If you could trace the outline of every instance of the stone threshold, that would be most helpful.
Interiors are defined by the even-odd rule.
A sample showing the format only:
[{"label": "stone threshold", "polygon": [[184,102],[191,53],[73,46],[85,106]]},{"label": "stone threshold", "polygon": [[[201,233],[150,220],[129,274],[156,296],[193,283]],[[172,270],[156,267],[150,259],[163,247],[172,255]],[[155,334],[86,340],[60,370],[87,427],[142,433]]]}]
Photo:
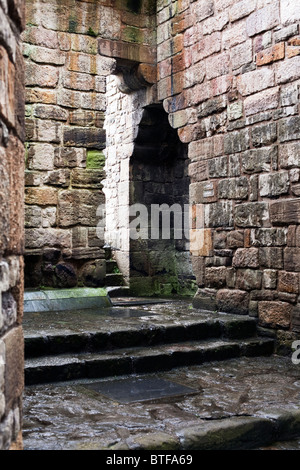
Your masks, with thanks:
[{"label": "stone threshold", "polygon": [[120,442],[115,445],[104,448],[102,450],[137,450],[151,450],[162,451],[171,450],[175,451],[214,450],[246,450],[257,449],[264,446],[269,446],[276,442],[280,442],[287,441],[299,438],[300,434],[300,411],[294,410],[290,411],[275,409],[260,412],[255,416],[235,416],[223,419],[215,419],[204,421],[203,420],[198,424],[180,429],[173,435],[162,432],[156,432],[145,435],[136,435],[132,437],[130,446],[124,442]]},{"label": "stone threshold", "polygon": [[82,288],[58,289],[24,290],[24,313],[31,312],[60,311],[68,310],[70,309],[75,310],[88,308],[111,307],[111,300],[105,288],[90,288],[84,287]]}]

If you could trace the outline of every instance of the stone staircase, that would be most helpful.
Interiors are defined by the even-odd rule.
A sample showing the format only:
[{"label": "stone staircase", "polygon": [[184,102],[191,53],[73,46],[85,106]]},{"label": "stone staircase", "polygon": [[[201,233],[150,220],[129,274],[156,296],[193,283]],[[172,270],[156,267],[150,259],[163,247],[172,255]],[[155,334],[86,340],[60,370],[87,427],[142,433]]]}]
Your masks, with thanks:
[{"label": "stone staircase", "polygon": [[258,336],[255,319],[246,316],[211,313],[192,308],[188,301],[154,301],[127,298],[115,300],[111,307],[64,312],[28,312],[24,314],[25,358],[25,381],[26,385],[91,378],[100,378],[125,375],[151,373],[185,366],[198,365],[206,362],[246,356],[271,355],[275,344],[272,338]]},{"label": "stone staircase", "polygon": [[129,294],[129,288],[125,284],[124,278],[118,267],[117,261],[112,257],[112,253],[110,247],[105,247],[106,268],[105,285],[110,297],[124,296]]}]

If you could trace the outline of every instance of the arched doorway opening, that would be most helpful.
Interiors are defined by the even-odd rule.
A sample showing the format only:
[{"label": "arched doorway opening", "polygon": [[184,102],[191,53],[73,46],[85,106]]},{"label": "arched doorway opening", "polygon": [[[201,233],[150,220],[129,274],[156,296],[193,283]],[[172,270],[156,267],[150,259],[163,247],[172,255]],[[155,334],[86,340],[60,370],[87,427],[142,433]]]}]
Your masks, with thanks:
[{"label": "arched doorway opening", "polygon": [[176,130],[170,126],[167,114],[160,103],[144,107],[135,142],[132,155],[130,159],[130,291],[142,295],[186,295],[193,292],[194,285],[194,278],[191,267],[189,249],[189,186],[187,145],[180,141]]}]

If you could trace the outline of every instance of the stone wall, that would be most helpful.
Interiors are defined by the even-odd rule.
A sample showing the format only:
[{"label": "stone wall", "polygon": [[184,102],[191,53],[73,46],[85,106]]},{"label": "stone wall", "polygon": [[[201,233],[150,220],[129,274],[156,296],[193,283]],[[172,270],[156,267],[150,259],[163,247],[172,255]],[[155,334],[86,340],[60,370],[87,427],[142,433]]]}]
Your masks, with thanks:
[{"label": "stone wall", "polygon": [[[101,180],[103,168],[93,168],[93,173],[87,173],[86,155],[103,151],[106,157],[104,188],[106,199],[106,240],[113,248],[120,267],[128,282],[138,272],[132,263],[134,248],[129,236],[129,205],[145,200],[138,196],[140,172],[133,159],[145,109],[151,106],[163,106],[172,127],[188,150],[189,201],[191,210],[190,250],[191,262],[198,288],[194,304],[209,309],[249,314],[258,318],[260,324],[286,333],[299,330],[299,244],[298,240],[300,168],[299,163],[299,84],[300,75],[299,12],[295,1],[288,0],[162,0],[145,2],[73,1],[28,1],[29,22],[25,36],[25,55],[27,59],[27,125],[28,139],[27,154],[28,254],[39,257],[39,275],[52,280],[60,260],[78,270],[94,253],[89,234],[94,221],[85,219],[79,208],[88,214],[85,194],[98,194],[93,204],[104,202],[100,187],[95,187]],[[157,182],[151,175],[148,186],[140,193],[151,192]],[[105,110],[105,122],[103,130],[103,113],[101,124],[93,119]],[[77,252],[84,257],[78,264]],[[106,102],[104,79],[107,75]],[[158,192],[168,183],[166,178]]]},{"label": "stone wall", "polygon": [[[26,239],[25,282],[28,287],[48,286],[61,287],[71,287],[79,285],[100,286],[104,284],[105,270],[104,235],[96,209],[105,202],[103,193],[105,132],[103,127],[106,104],[106,78],[113,70],[114,60],[98,55],[97,35],[120,34],[120,15],[110,7],[110,1],[86,2],[71,0],[52,0],[48,1],[28,0],[26,4],[26,30],[23,35],[26,70],[26,188],[25,193]],[[102,226],[105,221],[102,217]]]},{"label": "stone wall", "polygon": [[24,27],[24,6],[22,0],[0,0],[0,207],[0,357],[0,449],[4,450],[13,449],[20,449],[22,445],[21,427],[22,423],[23,361],[23,337],[21,324],[23,307],[23,257],[24,233],[23,226],[24,168],[24,117],[23,63],[20,42],[20,34]]},{"label": "stone wall", "polygon": [[191,232],[191,249],[194,271],[199,289],[195,298],[195,304],[209,309],[248,314],[258,318],[261,325],[287,332],[299,330],[299,242],[300,186],[299,154],[300,123],[299,110],[300,44],[299,28],[300,12],[297,2],[288,0],[223,0],[171,1],[159,0],[157,16],[158,100],[162,100],[173,127],[177,129],[181,140],[189,145],[190,202],[194,217]]}]

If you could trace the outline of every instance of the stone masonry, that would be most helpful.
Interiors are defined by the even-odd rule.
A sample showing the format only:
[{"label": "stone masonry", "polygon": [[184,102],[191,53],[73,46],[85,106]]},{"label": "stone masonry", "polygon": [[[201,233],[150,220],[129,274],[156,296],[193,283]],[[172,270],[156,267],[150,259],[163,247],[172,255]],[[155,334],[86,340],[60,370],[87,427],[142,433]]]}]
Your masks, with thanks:
[{"label": "stone masonry", "polygon": [[[299,7],[294,0],[195,0],[158,0],[156,16],[156,49],[157,83],[141,91],[130,90],[129,99],[136,111],[150,105],[149,97],[152,92],[152,104],[162,104],[169,117],[170,124],[178,132],[181,142],[188,145],[190,187],[189,198],[191,213],[190,250],[192,257],[192,265],[198,287],[194,303],[203,308],[246,314],[257,317],[261,326],[276,329],[281,339],[292,339],[299,330],[299,244],[298,240],[299,212],[299,123],[299,82],[300,76]],[[112,37],[104,43],[99,37],[99,52],[110,57],[123,56]],[[121,161],[124,171],[115,173],[116,178],[126,173],[128,182],[130,165],[126,158]],[[140,114],[138,118],[131,121],[132,132],[137,136]],[[121,101],[115,93],[115,110]],[[129,200],[130,186],[123,187]],[[121,149],[121,144],[114,151],[116,156]],[[112,150],[108,141],[107,153]],[[148,101],[139,98],[148,95]],[[107,118],[109,123],[110,113],[108,108]]]},{"label": "stone masonry", "polygon": [[27,2],[26,9],[27,28],[23,35],[24,44],[26,97],[26,134],[25,215],[26,238],[25,279],[26,287],[52,286],[56,287],[103,286],[105,275],[105,262],[103,230],[105,218],[99,227],[98,207],[104,204],[103,192],[105,132],[103,128],[105,105],[106,78],[113,70],[114,60],[99,56],[96,35],[116,34],[118,14],[101,2],[47,1],[32,0]]},{"label": "stone masonry", "polygon": [[[27,0],[25,25],[24,1],[20,0],[0,0],[0,207],[0,449],[21,448],[23,365],[22,307],[23,303],[23,257],[25,245],[25,279],[28,287],[50,286],[103,285],[105,276],[105,242],[110,246],[128,285],[137,293],[157,293],[179,293],[177,280],[197,283],[194,305],[204,309],[252,315],[261,327],[275,331],[279,340],[288,343],[299,336],[300,328],[300,142],[299,92],[300,80],[300,10],[297,0],[42,0]],[[163,202],[189,204],[190,220],[189,240],[183,243],[130,238],[130,205],[135,202],[150,205]],[[24,61],[25,65],[26,107],[24,112]],[[24,237],[23,204],[25,195],[25,233]]]},{"label": "stone masonry", "polygon": [[[36,267],[34,272],[38,282],[59,285],[93,282],[103,275],[103,242],[96,234],[96,207],[105,201],[106,215],[105,240],[111,247],[128,284],[141,286],[141,277],[155,277],[160,267],[166,276],[178,273],[162,262],[164,256],[151,251],[151,244],[138,246],[130,238],[129,205],[138,202],[150,204],[159,196],[162,203],[167,185],[178,184],[169,175],[158,181],[162,167],[155,166],[152,176],[146,168],[150,161],[136,163],[135,156],[146,110],[156,105],[167,113],[170,126],[176,130],[181,143],[187,147],[189,190],[182,185],[182,202],[190,199],[190,258],[181,246],[179,266],[192,267],[198,289],[194,304],[209,309],[243,313],[257,317],[261,326],[278,329],[281,335],[288,337],[299,330],[299,245],[298,241],[299,209],[299,82],[300,76],[299,9],[293,0],[195,0],[136,1],[27,1],[27,28],[24,34],[24,53],[27,67],[26,232],[27,265]],[[147,172],[148,183],[141,188],[140,174]],[[105,175],[102,169],[105,154]]]},{"label": "stone masonry", "polygon": [[23,355],[23,336],[21,324],[23,309],[23,268],[24,234],[23,225],[24,169],[24,88],[22,51],[20,44],[20,35],[24,27],[24,6],[22,1],[14,0],[0,0],[0,203],[1,207],[0,216],[0,450],[17,449],[22,447],[21,429],[22,425],[22,404],[24,360]]},{"label": "stone masonry", "polygon": [[291,0],[207,0],[170,2],[158,1],[157,22],[158,100],[162,100],[172,126],[177,129],[181,140],[189,145],[190,204],[194,215],[190,247],[198,288],[194,304],[210,309],[249,314],[258,318],[260,325],[279,329],[282,336],[289,338],[292,332],[299,332],[299,235],[300,208],[299,191],[300,119],[299,114],[300,40],[299,31],[300,11],[298,2]]}]

